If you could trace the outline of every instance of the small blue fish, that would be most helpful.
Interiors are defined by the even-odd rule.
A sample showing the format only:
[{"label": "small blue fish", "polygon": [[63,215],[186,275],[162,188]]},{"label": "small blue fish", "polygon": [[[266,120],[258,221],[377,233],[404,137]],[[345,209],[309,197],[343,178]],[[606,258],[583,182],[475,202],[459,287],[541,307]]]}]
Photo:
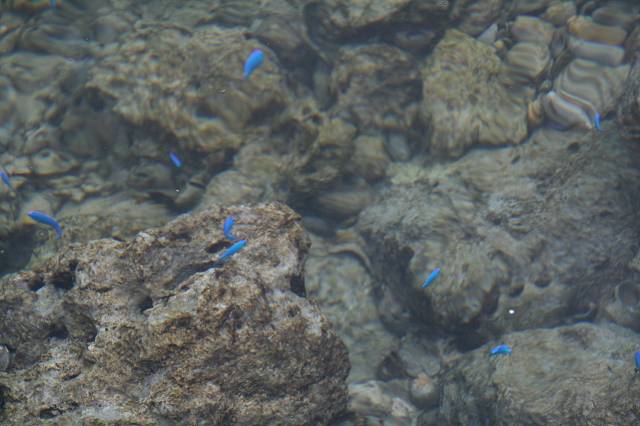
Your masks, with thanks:
[{"label": "small blue fish", "polygon": [[3,182],[11,191],[15,192],[15,191],[11,183],[8,175],[4,170],[0,170],[0,177]]},{"label": "small blue fish", "polygon": [[493,356],[503,354],[508,355],[512,353],[512,349],[507,345],[506,344],[502,344],[493,348],[490,353]]},{"label": "small blue fish", "polygon": [[235,243],[223,252],[218,259],[219,263],[224,261],[231,256],[236,253],[244,247],[246,243],[246,240],[241,240]]},{"label": "small blue fish", "polygon": [[424,282],[421,287],[423,289],[429,286],[438,276],[440,272],[440,268],[435,268],[437,269],[433,270],[426,280]]},{"label": "small blue fish", "polygon": [[174,153],[172,151],[169,155],[170,158],[172,162],[176,168],[180,168],[182,165],[182,163],[178,156]]},{"label": "small blue fish", "polygon": [[243,74],[244,78],[248,78],[252,74],[254,70],[261,66],[264,60],[264,53],[260,50],[256,48],[249,56],[245,62],[244,67],[244,72]]},{"label": "small blue fish", "polygon": [[232,241],[236,239],[236,237],[232,235],[232,233],[231,232],[235,222],[234,218],[232,216],[228,216],[230,217],[227,217],[224,223],[223,230],[225,236],[228,240]]},{"label": "small blue fish", "polygon": [[60,239],[62,235],[62,230],[60,225],[55,219],[48,215],[42,212],[38,211],[29,211],[27,214],[30,218],[40,223],[48,225],[55,229],[57,235],[56,239]]},{"label": "small blue fish", "polygon": [[594,116],[594,125],[597,130],[602,131],[601,124],[601,118],[599,113],[597,111]]},{"label": "small blue fish", "polygon": [[636,374],[639,373],[640,373],[640,351],[639,351],[635,353],[635,358],[634,356],[635,362],[635,370]]}]

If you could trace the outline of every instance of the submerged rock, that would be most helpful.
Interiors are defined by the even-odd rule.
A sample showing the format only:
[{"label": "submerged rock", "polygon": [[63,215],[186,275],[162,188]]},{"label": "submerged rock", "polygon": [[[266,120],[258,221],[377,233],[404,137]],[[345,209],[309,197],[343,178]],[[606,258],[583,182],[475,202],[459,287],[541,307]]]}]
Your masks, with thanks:
[{"label": "submerged rock", "polygon": [[640,346],[640,338],[630,331],[614,326],[578,324],[572,326],[550,329],[530,330],[505,336],[501,341],[507,342],[514,350],[508,357],[492,358],[488,356],[491,345],[487,345],[461,357],[446,373],[439,420],[438,424],[492,425],[632,425],[640,423],[640,408],[635,397],[640,390],[640,381],[634,374],[633,356]]},{"label": "submerged rock", "polygon": [[[95,91],[101,99],[128,122],[138,126],[155,126],[180,142],[181,148],[201,153],[221,153],[239,148],[242,143],[242,131],[255,119],[266,120],[285,106],[285,92],[281,76],[276,67],[273,55],[267,48],[253,41],[245,40],[243,31],[209,26],[193,30],[154,22],[137,25],[136,30],[124,37],[122,45],[116,50],[105,56],[92,71],[86,88]],[[265,50],[266,59],[260,70],[247,79],[243,79],[242,65],[249,53],[257,47]]]},{"label": "submerged rock", "polygon": [[624,86],[620,100],[617,107],[617,118],[619,130],[622,136],[628,139],[640,140],[640,61],[636,61],[630,71]]},{"label": "submerged rock", "polygon": [[520,143],[527,135],[527,111],[526,98],[512,95],[513,90],[496,78],[502,73],[502,63],[493,48],[456,30],[450,30],[436,47],[422,70],[423,88],[422,114],[424,121],[430,125],[431,135],[430,145],[434,151],[451,156],[459,156],[475,145],[490,145],[495,146]]},{"label": "submerged rock", "polygon": [[[511,330],[553,326],[594,316],[618,281],[609,278],[621,274],[619,265],[628,263],[637,253],[638,211],[634,200],[638,193],[635,183],[640,177],[631,146],[604,140],[591,141],[581,131],[565,132],[543,129],[537,131],[525,145],[512,149],[475,151],[447,166],[412,172],[409,165],[390,173],[389,179],[395,183],[359,214],[357,227],[367,242],[366,246],[375,274],[372,282],[380,287],[380,315],[393,330],[403,330],[415,323],[408,313],[427,329],[456,333],[458,343],[464,347],[474,347],[495,335]],[[419,287],[434,268],[442,268],[438,279],[424,291]]]},{"label": "submerged rock", "polygon": [[[309,246],[298,216],[280,204],[225,210],[214,208],[189,216],[183,216],[158,229],[140,233],[129,243],[101,239],[84,245],[72,245],[35,271],[15,274],[0,284],[0,305],[11,314],[0,317],[0,333],[11,354],[6,372],[0,372],[0,385],[3,406],[0,412],[0,423],[20,425],[41,424],[47,419],[66,425],[95,424],[206,424],[210,425],[289,424],[328,424],[346,409],[346,385],[349,363],[344,344],[337,338],[318,307],[304,298],[303,262]],[[246,247],[222,265],[213,261],[231,244],[222,235],[221,223],[229,213],[237,219],[234,234],[249,241]]]}]

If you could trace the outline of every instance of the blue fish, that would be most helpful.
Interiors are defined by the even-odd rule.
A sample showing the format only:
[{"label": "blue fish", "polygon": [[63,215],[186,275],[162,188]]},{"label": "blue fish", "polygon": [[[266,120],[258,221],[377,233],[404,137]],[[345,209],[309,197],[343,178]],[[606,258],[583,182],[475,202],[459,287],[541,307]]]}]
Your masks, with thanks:
[{"label": "blue fish", "polygon": [[246,243],[246,240],[241,240],[235,243],[223,252],[218,259],[219,263],[224,261],[231,256],[236,253],[244,247]]},{"label": "blue fish", "polygon": [[635,353],[635,371],[636,373],[640,373],[640,351],[639,351]]},{"label": "blue fish", "polygon": [[594,116],[594,125],[596,129],[600,131],[602,130],[601,125],[601,118],[599,113],[597,111]]},{"label": "blue fish", "polygon": [[174,153],[172,151],[169,155],[170,158],[172,162],[176,168],[180,168],[182,165],[182,163],[178,156]]},{"label": "blue fish", "polygon": [[0,170],[0,177],[3,182],[11,191],[15,192],[15,191],[11,183],[8,175],[4,170]]},{"label": "blue fish", "polygon": [[244,67],[244,72],[243,74],[244,78],[248,78],[252,74],[254,70],[261,66],[264,60],[264,53],[260,50],[256,48],[249,56],[245,62]]},{"label": "blue fish", "polygon": [[433,270],[426,280],[424,282],[421,287],[423,289],[429,286],[438,276],[440,272],[440,268],[435,268],[437,269]]},{"label": "blue fish", "polygon": [[490,353],[493,356],[503,354],[508,355],[512,353],[512,349],[507,345],[506,344],[502,344],[493,348]]},{"label": "blue fish", "polygon": [[56,7],[56,0],[51,0],[50,3],[52,8],[55,9]]},{"label": "blue fish", "polygon": [[42,212],[38,211],[29,211],[27,214],[30,218],[40,223],[48,225],[55,229],[57,235],[56,239],[60,239],[62,235],[62,230],[60,225],[55,219],[48,215]]},{"label": "blue fish", "polygon": [[231,232],[235,222],[234,218],[232,216],[228,216],[230,217],[227,217],[224,223],[223,230],[225,236],[228,240],[232,241],[236,239],[236,237],[232,235],[232,233]]}]

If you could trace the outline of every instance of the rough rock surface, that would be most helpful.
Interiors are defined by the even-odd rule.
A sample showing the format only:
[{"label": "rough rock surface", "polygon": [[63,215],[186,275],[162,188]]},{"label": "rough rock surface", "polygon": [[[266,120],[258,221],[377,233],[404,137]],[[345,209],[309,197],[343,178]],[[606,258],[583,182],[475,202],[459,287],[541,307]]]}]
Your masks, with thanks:
[{"label": "rough rock surface", "polygon": [[501,145],[519,143],[527,136],[526,107],[525,100],[522,96],[512,96],[512,90],[501,82],[499,76],[502,72],[502,62],[492,47],[456,30],[449,30],[435,48],[422,70],[423,86],[422,115],[431,132],[431,148],[436,152],[451,156],[460,156],[471,147],[475,145]]},{"label": "rough rock surface", "polygon": [[[637,254],[638,228],[637,182],[640,177],[630,146],[606,140],[594,140],[580,132],[561,132],[541,128],[519,149],[473,152],[445,168],[435,166],[427,170],[404,167],[391,179],[397,183],[382,193],[381,200],[360,213],[357,226],[365,239],[375,274],[374,279],[382,291],[381,314],[395,330],[405,330],[410,323],[408,313],[413,313],[418,322],[431,330],[455,331],[461,344],[469,349],[507,331],[554,325],[595,317],[619,278],[639,279],[637,273],[626,270],[626,264]],[[437,267],[443,270],[437,280],[426,291],[419,288],[430,271]]]},{"label": "rough rock surface", "polygon": [[[62,424],[134,424],[147,425],[170,424],[244,425],[257,424],[326,424],[345,410],[349,364],[345,348],[317,307],[304,298],[303,261],[310,245],[295,213],[280,204],[228,210],[214,208],[189,216],[179,217],[164,227],[141,233],[128,243],[105,239],[66,247],[42,268],[8,277],[0,284],[0,335],[11,356],[6,371],[0,373],[1,408],[0,423],[9,425]],[[214,262],[230,243],[224,239],[220,224],[229,213],[238,220],[233,233],[248,241],[246,247],[222,265]]]},{"label": "rough rock surface", "polygon": [[620,134],[625,138],[638,140],[640,138],[640,59],[632,67],[627,78],[617,109],[617,117],[619,125]]},{"label": "rough rock surface", "polygon": [[640,338],[632,332],[616,326],[600,326],[584,323],[552,329],[531,330],[505,335],[502,341],[509,344],[514,352],[508,356],[489,357],[489,352],[494,345],[488,345],[463,356],[448,371],[445,378],[439,424],[490,425],[543,425],[554,426],[577,425],[592,426],[609,425],[632,426],[640,423],[640,406],[637,401],[637,395],[640,390],[640,379],[634,372],[633,354],[640,346]]},{"label": "rough rock surface", "polygon": [[[219,153],[239,147],[242,142],[240,132],[250,120],[274,114],[284,107],[285,94],[282,79],[276,69],[272,55],[265,46],[245,40],[243,31],[209,26],[193,30],[175,25],[161,25],[156,22],[141,22],[118,49],[106,55],[92,71],[86,88],[96,90],[107,104],[113,104],[113,110],[134,125],[155,126],[180,141],[183,146],[198,152]],[[265,49],[267,57],[259,72],[250,79],[243,79],[242,66],[249,52],[257,48]]]}]

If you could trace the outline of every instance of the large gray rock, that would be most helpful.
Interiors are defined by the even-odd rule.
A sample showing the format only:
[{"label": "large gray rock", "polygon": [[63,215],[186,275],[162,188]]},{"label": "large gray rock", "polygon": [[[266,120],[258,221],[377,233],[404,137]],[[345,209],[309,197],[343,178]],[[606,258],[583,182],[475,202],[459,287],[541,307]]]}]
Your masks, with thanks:
[{"label": "large gray rock", "polygon": [[[380,201],[365,209],[359,216],[358,229],[367,241],[367,248],[375,274],[374,281],[381,292],[380,312],[390,326],[403,332],[411,325],[410,316],[429,329],[454,332],[463,347],[475,347],[488,339],[507,331],[557,325],[596,316],[622,278],[638,281],[639,273],[625,268],[636,254],[638,230],[637,184],[640,174],[635,164],[631,146],[604,139],[594,140],[589,134],[542,129],[536,132],[528,142],[518,149],[473,152],[445,168],[434,166],[429,169],[405,165],[391,177],[394,185],[382,193]],[[441,268],[441,275],[428,289],[422,290],[420,285],[435,267]]]},{"label": "large gray rock", "polygon": [[[67,246],[41,268],[7,277],[0,284],[0,342],[10,350],[9,359],[0,363],[4,368],[0,375],[0,423],[8,425],[64,424],[147,425],[170,424],[242,425],[261,424],[327,424],[346,409],[348,362],[347,351],[315,304],[306,301],[303,266],[309,243],[296,214],[282,205],[272,204],[251,208],[222,209],[212,208],[197,214],[179,217],[164,227],[138,234],[130,243],[104,239],[85,244]],[[215,262],[221,252],[232,244],[222,236],[221,223],[229,213],[238,220],[233,234],[248,241],[246,247],[222,265]]]},{"label": "large gray rock", "polygon": [[492,357],[488,354],[493,345],[488,345],[463,356],[449,369],[445,377],[439,424],[462,424],[468,426],[544,425],[548,426],[573,425],[594,426],[607,425],[628,426],[640,424],[640,407],[637,402],[637,395],[640,390],[640,378],[634,372],[634,354],[640,347],[640,339],[636,334],[616,326],[598,326],[584,323],[571,326],[520,332],[504,336],[502,341],[512,346],[512,355]]}]

